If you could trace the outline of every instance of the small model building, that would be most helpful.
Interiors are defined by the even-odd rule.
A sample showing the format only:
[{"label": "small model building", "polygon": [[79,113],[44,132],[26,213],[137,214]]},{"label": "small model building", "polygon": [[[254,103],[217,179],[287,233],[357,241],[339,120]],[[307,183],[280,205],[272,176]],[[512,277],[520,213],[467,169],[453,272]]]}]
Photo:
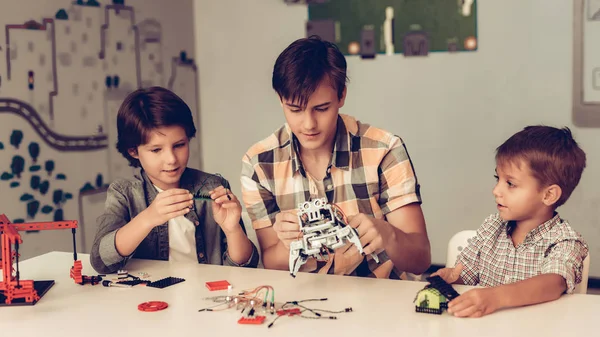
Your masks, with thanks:
[{"label": "small model building", "polygon": [[427,277],[427,279],[430,283],[417,293],[414,302],[416,312],[419,312],[433,314],[440,314],[448,308],[448,302],[456,297],[460,296],[451,285],[446,282],[439,276]]},{"label": "small model building", "polygon": [[416,312],[419,312],[433,314],[441,314],[443,310],[447,309],[448,301],[438,290],[427,285],[426,287],[418,292],[414,302]]}]

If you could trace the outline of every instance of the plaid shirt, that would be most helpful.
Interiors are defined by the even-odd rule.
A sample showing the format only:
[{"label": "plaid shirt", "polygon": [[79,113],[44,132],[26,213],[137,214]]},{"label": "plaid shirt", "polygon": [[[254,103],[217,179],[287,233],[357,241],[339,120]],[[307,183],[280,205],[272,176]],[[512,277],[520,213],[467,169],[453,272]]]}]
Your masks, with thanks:
[{"label": "plaid shirt", "polygon": [[[337,204],[347,216],[363,213],[383,220],[386,214],[408,204],[421,201],[418,182],[407,149],[400,138],[386,131],[361,123],[353,118],[342,114],[338,116],[336,136],[332,157],[323,180],[324,192],[329,202]],[[254,228],[260,229],[274,225],[276,214],[282,211],[297,209],[298,204],[315,198],[315,183],[306,173],[299,158],[297,140],[286,124],[269,137],[251,147],[243,158],[241,183],[243,199]],[[380,264],[360,256],[353,271],[342,273],[358,276],[373,276],[387,278],[398,278],[400,274],[384,251],[379,254]]]},{"label": "plaid shirt", "polygon": [[568,223],[557,214],[551,219],[540,225],[528,233],[522,243],[515,248],[507,227],[509,221],[503,221],[497,213],[486,218],[482,226],[478,229],[475,237],[469,239],[469,244],[461,253],[457,259],[457,263],[462,263],[464,267],[461,277],[465,284],[489,287],[512,283],[523,280],[542,274],[559,274],[567,281],[567,293],[572,293],[576,284],[581,283],[582,277],[583,261],[588,253],[588,247],[581,235],[573,230]]}]

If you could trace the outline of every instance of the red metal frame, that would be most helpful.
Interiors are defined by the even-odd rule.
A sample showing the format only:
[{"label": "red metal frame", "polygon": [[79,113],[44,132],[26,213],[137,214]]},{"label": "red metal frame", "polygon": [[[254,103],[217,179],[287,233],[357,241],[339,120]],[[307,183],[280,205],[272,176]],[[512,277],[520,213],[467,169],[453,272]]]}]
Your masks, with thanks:
[{"label": "red metal frame", "polygon": [[[0,281],[0,292],[6,297],[5,302],[8,306],[16,299],[23,299],[28,303],[32,303],[40,299],[40,297],[35,289],[33,280],[20,280],[18,263],[19,255],[18,251],[19,245],[23,243],[19,231],[42,230],[71,229],[73,234],[74,256],[74,264],[69,275],[79,284],[84,284],[83,280],[84,276],[81,275],[81,261],[77,260],[75,233],[78,223],[76,220],[45,222],[26,223],[12,224],[4,214],[0,214],[0,244],[1,258],[0,269],[2,269],[2,281]],[[13,267],[13,261],[16,268],[16,273]]]}]

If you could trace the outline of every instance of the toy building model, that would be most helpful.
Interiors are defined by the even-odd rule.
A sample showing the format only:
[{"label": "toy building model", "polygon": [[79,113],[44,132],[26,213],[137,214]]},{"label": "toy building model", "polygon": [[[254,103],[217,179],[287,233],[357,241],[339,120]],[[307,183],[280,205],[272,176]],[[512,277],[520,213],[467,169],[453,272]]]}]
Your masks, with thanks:
[{"label": "toy building model", "polygon": [[460,296],[452,287],[451,285],[447,283],[439,276],[435,276],[426,278],[430,283],[417,293],[417,295],[414,301],[416,312],[419,312],[433,314],[441,314],[444,310],[448,308],[448,302],[456,297]]},{"label": "toy building model", "polygon": [[443,310],[447,308],[448,301],[438,290],[427,285],[426,287],[418,292],[414,302],[416,312],[428,313],[433,314],[441,314]]},{"label": "toy building model", "polygon": [[[323,254],[328,256],[329,252],[343,246],[348,242],[353,243],[362,255],[363,249],[357,231],[346,223],[343,213],[337,208],[333,210],[331,205],[327,203],[327,199],[321,198],[299,204],[298,217],[301,231],[303,235],[301,239],[291,242],[290,247],[289,268],[291,275],[295,277],[300,268],[310,257],[314,257],[318,260],[324,260]],[[378,264],[379,260],[376,254],[370,254]]]}]

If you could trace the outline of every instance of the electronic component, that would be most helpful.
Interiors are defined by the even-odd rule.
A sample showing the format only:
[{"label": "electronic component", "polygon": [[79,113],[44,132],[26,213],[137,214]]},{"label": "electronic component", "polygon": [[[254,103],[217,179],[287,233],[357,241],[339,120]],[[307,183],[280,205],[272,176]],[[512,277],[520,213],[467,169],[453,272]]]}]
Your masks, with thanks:
[{"label": "electronic component", "polygon": [[141,284],[147,285],[147,284],[151,283],[150,281],[138,279],[133,279],[135,280],[130,280],[118,281],[115,283],[124,285],[135,286]]},{"label": "electronic component", "polygon": [[287,316],[300,315],[301,313],[300,308],[293,308],[289,309],[281,309],[276,312],[278,316],[282,316],[287,315]]},{"label": "electronic component", "polygon": [[131,285],[121,283],[113,282],[109,280],[105,280],[101,282],[104,287],[117,287],[126,288],[130,288],[133,286]]},{"label": "electronic component", "polygon": [[265,321],[266,317],[267,316],[258,316],[254,317],[242,317],[238,320],[238,324],[253,324],[257,325],[261,324]]},{"label": "electronic component", "polygon": [[125,270],[118,270],[117,273],[117,278],[120,279],[125,279],[129,277],[129,275],[127,271]]},{"label": "electronic component", "polygon": [[203,200],[212,201],[212,199],[209,192],[220,186],[228,188],[227,181],[219,174],[215,174],[213,175],[206,175],[205,179],[200,182],[199,185],[200,187],[195,191],[189,191],[193,196],[193,200]]},{"label": "electronic component", "polygon": [[289,316],[287,317],[296,316],[308,319],[325,319],[336,320],[338,317],[331,314],[338,314],[351,312],[354,310],[350,307],[346,308],[342,310],[336,311],[322,309],[310,308],[306,306],[305,302],[326,301],[328,298],[315,298],[313,299],[309,299],[294,301],[289,301],[284,303],[277,312],[277,317],[268,325],[268,329],[272,327],[276,321],[282,317]]},{"label": "electronic component", "polygon": [[205,284],[207,288],[211,291],[224,290],[228,290],[231,285],[228,281],[224,280],[220,280],[222,281],[218,281],[206,282]]}]

